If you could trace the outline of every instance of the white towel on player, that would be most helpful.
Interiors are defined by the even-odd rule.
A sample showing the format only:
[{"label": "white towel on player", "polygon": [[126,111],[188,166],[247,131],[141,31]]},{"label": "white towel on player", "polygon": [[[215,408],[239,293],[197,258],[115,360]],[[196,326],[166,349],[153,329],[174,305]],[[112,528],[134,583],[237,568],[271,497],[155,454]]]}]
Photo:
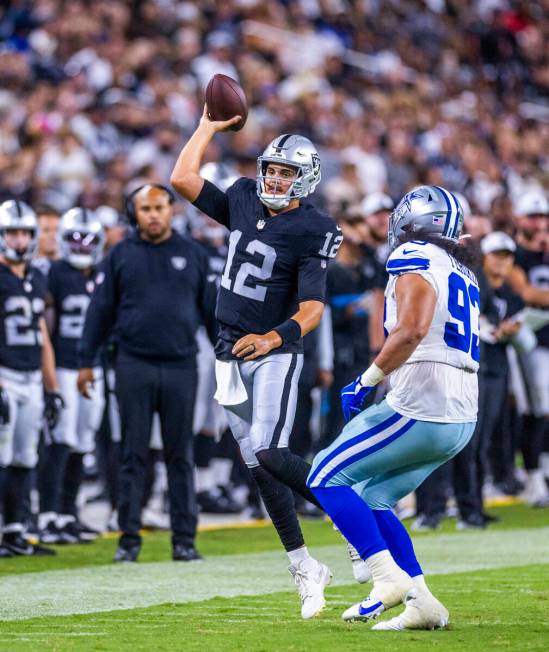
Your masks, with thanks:
[{"label": "white towel on player", "polygon": [[214,397],[221,405],[227,406],[238,405],[245,402],[248,398],[248,395],[240,374],[238,362],[234,360],[226,361],[216,360],[215,365],[215,372],[217,387]]}]

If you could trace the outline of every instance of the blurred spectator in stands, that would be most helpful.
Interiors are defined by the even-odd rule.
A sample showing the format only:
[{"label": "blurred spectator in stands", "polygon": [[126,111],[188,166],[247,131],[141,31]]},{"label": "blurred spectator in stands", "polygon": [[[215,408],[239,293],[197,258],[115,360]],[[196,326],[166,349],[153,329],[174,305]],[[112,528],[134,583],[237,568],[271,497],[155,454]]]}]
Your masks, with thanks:
[{"label": "blurred spectator in stands", "polygon": [[76,204],[80,194],[84,189],[86,182],[92,179],[95,172],[94,166],[91,156],[82,146],[77,136],[68,129],[62,129],[55,141],[45,149],[38,163],[36,174],[38,180],[42,187],[42,198],[57,209],[63,211]]},{"label": "blurred spectator in stands", "polygon": [[106,253],[120,241],[124,238],[128,226],[121,219],[119,212],[110,206],[106,205],[101,205],[93,212],[104,228],[105,238],[105,243],[104,252]]}]

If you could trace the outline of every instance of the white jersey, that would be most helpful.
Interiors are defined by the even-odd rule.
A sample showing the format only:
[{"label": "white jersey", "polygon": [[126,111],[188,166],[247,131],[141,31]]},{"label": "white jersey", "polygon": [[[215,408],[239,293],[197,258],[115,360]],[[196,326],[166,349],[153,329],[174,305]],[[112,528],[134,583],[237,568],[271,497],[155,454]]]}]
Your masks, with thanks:
[{"label": "white jersey", "polygon": [[397,322],[395,287],[398,277],[406,273],[420,274],[435,290],[437,299],[432,322],[428,332],[406,363],[390,375],[391,389],[386,400],[394,410],[411,418],[442,422],[466,422],[476,420],[478,405],[478,387],[477,374],[479,363],[479,329],[480,297],[477,279],[471,271],[439,247],[433,244],[413,240],[401,245],[391,253],[386,266],[389,278],[385,294],[386,307],[385,320],[385,330],[389,334]]}]

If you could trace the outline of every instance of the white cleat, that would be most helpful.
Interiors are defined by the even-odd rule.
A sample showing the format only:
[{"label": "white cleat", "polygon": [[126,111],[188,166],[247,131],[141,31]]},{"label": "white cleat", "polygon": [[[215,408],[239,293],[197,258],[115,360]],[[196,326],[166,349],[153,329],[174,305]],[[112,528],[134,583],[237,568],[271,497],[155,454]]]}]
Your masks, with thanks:
[{"label": "white cleat", "polygon": [[433,595],[428,592],[418,589],[415,595],[409,594],[406,599],[404,611],[399,615],[387,621],[383,621],[376,624],[372,629],[378,631],[400,631],[413,629],[420,630],[432,630],[447,627],[449,620],[449,612]]},{"label": "white cleat", "polygon": [[294,579],[302,603],[301,612],[302,619],[309,619],[314,617],[320,613],[325,605],[324,589],[331,581],[333,576],[329,568],[324,564],[313,559],[308,559],[296,565],[290,565],[288,568]]},{"label": "white cleat", "polygon": [[371,573],[366,563],[359,555],[355,547],[351,543],[347,542],[347,550],[352,563],[352,570],[354,578],[357,582],[362,584],[369,582],[372,578]]},{"label": "white cleat", "polygon": [[410,596],[415,595],[416,590],[413,586],[412,579],[403,571],[401,580],[398,582],[381,582],[375,583],[369,596],[359,603],[357,603],[346,610],[342,615],[342,619],[348,621],[365,621],[377,618],[382,613],[404,601]]}]

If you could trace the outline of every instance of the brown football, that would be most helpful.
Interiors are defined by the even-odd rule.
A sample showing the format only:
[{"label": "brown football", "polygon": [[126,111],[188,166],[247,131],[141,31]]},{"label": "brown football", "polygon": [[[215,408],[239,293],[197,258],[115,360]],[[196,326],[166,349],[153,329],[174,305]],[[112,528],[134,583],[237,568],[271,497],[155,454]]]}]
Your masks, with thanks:
[{"label": "brown football", "polygon": [[234,79],[222,74],[215,74],[208,83],[205,93],[205,99],[209,118],[213,121],[222,121],[227,120],[237,115],[242,116],[242,120],[238,123],[229,129],[236,131],[241,130],[247,120],[248,109],[246,97],[242,88]]}]

